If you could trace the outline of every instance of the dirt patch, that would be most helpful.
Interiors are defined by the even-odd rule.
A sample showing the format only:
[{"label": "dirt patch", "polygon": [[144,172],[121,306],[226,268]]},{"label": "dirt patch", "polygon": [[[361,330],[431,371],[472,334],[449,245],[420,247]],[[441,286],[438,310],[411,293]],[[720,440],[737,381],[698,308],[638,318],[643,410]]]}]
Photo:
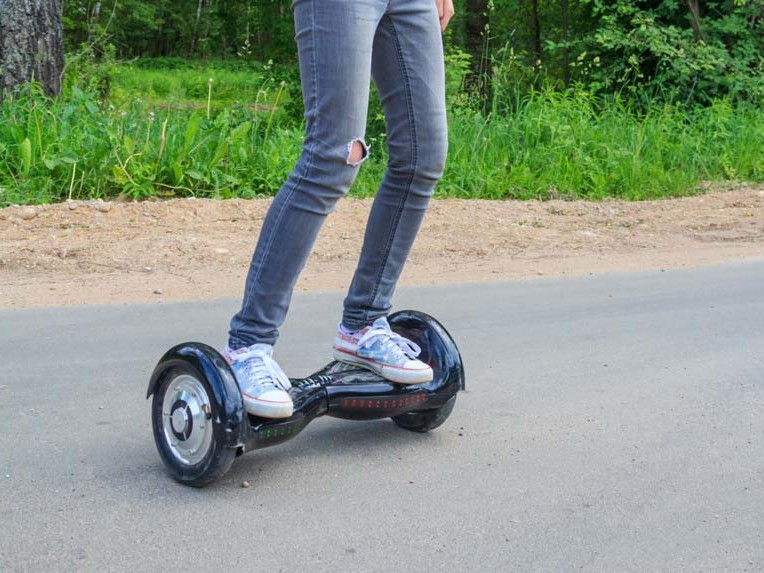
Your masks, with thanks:
[{"label": "dirt patch", "polygon": [[[742,259],[764,258],[764,187],[741,186],[730,190],[716,190],[697,197],[648,202],[607,201],[602,203],[554,201],[542,202],[439,200],[433,202],[401,280],[404,285],[528,278],[703,265]],[[38,207],[10,207],[0,211],[0,307],[8,308],[99,303],[206,299],[241,295],[252,251],[270,200],[214,200],[182,199],[163,202],[122,203],[76,202]],[[344,199],[327,221],[296,290],[309,291],[347,288],[356,263],[371,200]]]}]

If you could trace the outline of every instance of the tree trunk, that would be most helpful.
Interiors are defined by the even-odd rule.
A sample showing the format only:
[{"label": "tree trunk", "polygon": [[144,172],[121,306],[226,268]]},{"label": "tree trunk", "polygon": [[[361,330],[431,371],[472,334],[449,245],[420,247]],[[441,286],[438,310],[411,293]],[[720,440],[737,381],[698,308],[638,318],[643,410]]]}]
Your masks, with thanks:
[{"label": "tree trunk", "polygon": [[64,54],[60,0],[0,0],[0,98],[4,91],[11,91],[32,80],[39,82],[43,85],[46,94],[53,96],[60,94],[64,61]]},{"label": "tree trunk", "polygon": [[197,48],[199,37],[202,12],[204,4],[204,0],[197,0],[197,4],[195,22],[189,52],[187,57],[191,58],[195,56]]},{"label": "tree trunk", "polygon": [[488,16],[487,0],[466,0],[466,21],[467,35],[466,42],[468,52],[472,54],[474,62],[480,62],[483,56],[484,42],[485,41],[484,34],[489,23]]},{"label": "tree trunk", "polygon": [[694,39],[697,41],[705,42],[705,40],[700,23],[700,9],[698,0],[686,0],[686,4],[690,14],[690,21],[693,31]]},{"label": "tree trunk", "polygon": [[87,38],[86,43],[91,45],[93,28],[97,23],[99,19],[100,15],[100,11],[101,5],[100,1],[96,1],[92,7],[89,7],[88,15],[87,28]]},{"label": "tree trunk", "polygon": [[472,55],[472,68],[471,72],[472,78],[467,81],[478,87],[481,101],[481,107],[484,112],[490,111],[492,104],[492,64],[488,45],[490,30],[490,21],[489,8],[487,0],[467,0],[466,5],[467,18],[466,23],[467,34],[466,43],[468,52]]}]

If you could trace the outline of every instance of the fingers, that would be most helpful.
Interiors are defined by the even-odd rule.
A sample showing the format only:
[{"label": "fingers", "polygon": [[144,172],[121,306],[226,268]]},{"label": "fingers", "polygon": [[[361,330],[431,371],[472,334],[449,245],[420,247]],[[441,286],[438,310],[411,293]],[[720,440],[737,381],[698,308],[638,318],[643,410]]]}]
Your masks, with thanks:
[{"label": "fingers", "polygon": [[453,4],[453,0],[435,0],[438,10],[439,15],[440,25],[441,32],[445,31],[448,23],[455,13]]}]

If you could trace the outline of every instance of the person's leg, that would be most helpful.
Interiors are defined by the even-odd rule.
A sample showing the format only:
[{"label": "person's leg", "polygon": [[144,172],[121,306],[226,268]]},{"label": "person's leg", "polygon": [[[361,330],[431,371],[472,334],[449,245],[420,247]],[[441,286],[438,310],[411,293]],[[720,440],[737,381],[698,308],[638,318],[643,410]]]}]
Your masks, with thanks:
[{"label": "person's leg", "polygon": [[389,156],[387,170],[374,201],[359,262],[345,302],[342,323],[349,330],[361,329],[389,312],[395,287],[419,228],[434,188],[444,169],[448,145],[447,132],[443,46],[437,10],[434,0],[390,0],[388,8],[377,29],[373,44],[372,74],[385,114]]},{"label": "person's leg", "polygon": [[275,198],[263,224],[247,278],[241,311],[232,318],[228,344],[235,349],[258,343],[274,344],[286,315],[295,283],[304,265],[321,226],[339,198],[345,195],[357,175],[360,163],[369,155],[363,139],[366,125],[373,46],[375,31],[386,6],[386,0],[294,0],[292,4],[299,55],[300,71],[306,122],[306,133],[300,158]]}]

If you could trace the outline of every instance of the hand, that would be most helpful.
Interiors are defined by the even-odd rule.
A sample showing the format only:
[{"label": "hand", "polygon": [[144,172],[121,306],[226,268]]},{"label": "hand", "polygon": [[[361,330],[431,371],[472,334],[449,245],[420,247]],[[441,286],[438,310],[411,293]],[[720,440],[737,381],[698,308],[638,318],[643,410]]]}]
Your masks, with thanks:
[{"label": "hand", "polygon": [[447,25],[449,21],[454,14],[454,9],[453,0],[435,0],[436,6],[437,6],[440,23],[441,32],[445,31]]}]

